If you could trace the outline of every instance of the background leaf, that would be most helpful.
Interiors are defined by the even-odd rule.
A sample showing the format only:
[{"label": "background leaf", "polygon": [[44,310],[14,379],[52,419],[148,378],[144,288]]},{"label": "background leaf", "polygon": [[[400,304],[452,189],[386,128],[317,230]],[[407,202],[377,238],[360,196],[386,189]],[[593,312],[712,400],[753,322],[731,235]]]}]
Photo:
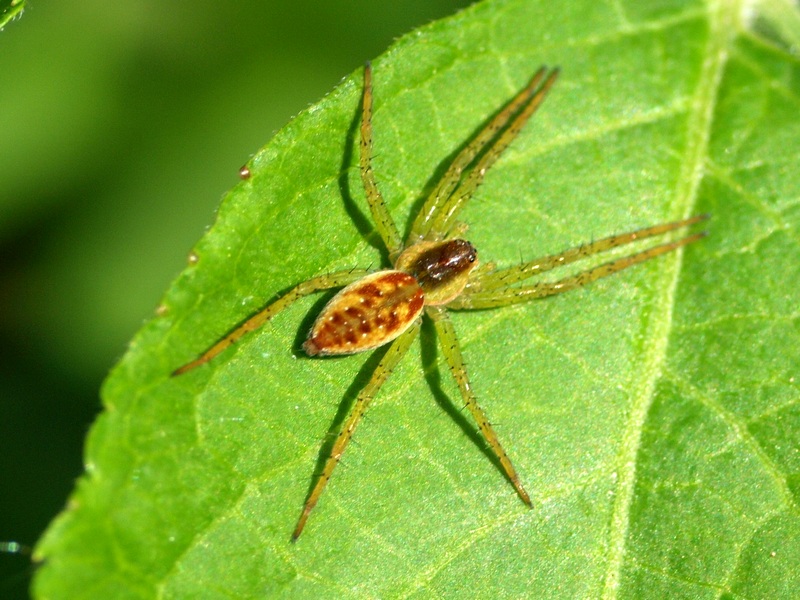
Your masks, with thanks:
[{"label": "background leaf", "polygon": [[0,28],[2,28],[17,16],[21,14],[24,9],[25,4],[25,0],[0,0]]},{"label": "background leaf", "polygon": [[472,436],[429,331],[382,391],[297,545],[287,542],[318,461],[320,440],[375,365],[374,356],[308,361],[297,348],[323,297],[300,302],[240,347],[195,373],[171,380],[168,373],[280,291],[319,272],[379,264],[383,257],[368,219],[353,160],[361,70],[277,134],[249,163],[254,176],[227,194],[213,228],[194,249],[198,258],[166,293],[161,315],[145,326],[103,388],[106,409],[90,432],[86,453],[87,475],[36,551],[47,562],[37,574],[36,591],[41,597],[174,596],[396,597],[446,595],[509,597],[795,597],[798,587],[798,468],[797,303],[797,246],[798,64],[794,58],[746,30],[738,4],[668,3],[624,6],[577,2],[554,11],[543,3],[487,2],[403,38],[375,63],[376,173],[392,212],[404,227],[445,161],[540,64],[560,64],[565,73],[544,108],[494,169],[463,216],[481,256],[505,265],[621,230],[696,212],[712,212],[711,238],[677,254],[565,296],[514,308],[454,316],[475,387],[536,502],[533,511],[524,508]]}]

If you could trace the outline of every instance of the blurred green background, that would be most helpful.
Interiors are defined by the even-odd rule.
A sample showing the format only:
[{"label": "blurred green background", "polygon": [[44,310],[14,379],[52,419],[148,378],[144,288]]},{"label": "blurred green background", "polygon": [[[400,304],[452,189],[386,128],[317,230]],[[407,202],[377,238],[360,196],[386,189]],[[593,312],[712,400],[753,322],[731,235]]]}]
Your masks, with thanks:
[{"label": "blurred green background", "polygon": [[[235,3],[137,0],[115,3],[87,0],[80,2],[32,0],[23,15],[0,32],[0,353],[0,541],[13,540],[32,545],[55,514],[60,511],[81,470],[83,437],[100,407],[98,392],[102,380],[142,322],[152,315],[164,289],[184,266],[189,249],[211,223],[221,195],[237,182],[237,169],[292,116],[330,91],[342,77],[384,51],[398,35],[471,4],[465,0],[407,0],[399,2],[312,0],[242,1]],[[25,596],[31,567],[24,556],[2,555],[0,559],[0,597]]]}]

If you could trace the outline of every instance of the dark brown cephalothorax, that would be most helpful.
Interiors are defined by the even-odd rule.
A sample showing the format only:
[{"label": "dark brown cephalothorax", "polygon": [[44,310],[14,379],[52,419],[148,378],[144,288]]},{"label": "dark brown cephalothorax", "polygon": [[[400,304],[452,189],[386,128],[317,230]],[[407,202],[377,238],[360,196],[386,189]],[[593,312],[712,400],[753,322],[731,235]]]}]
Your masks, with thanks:
[{"label": "dark brown cephalothorax", "polygon": [[[392,269],[375,272],[356,269],[321,275],[300,283],[210,347],[204,354],[173,372],[180,375],[212,359],[249,332],[255,330],[299,298],[326,289],[343,288],[323,309],[303,346],[308,356],[350,354],[390,344],[368,382],[359,394],[306,501],[291,538],[294,542],[300,535],[370,402],[409,348],[419,330],[419,322],[424,314],[433,321],[443,354],[467,408],[523,503],[533,506],[529,496],[474,393],[448,311],[500,307],[563,293],[699,240],[705,233],[698,233],[642,249],[559,280],[522,285],[527,280],[542,273],[613,248],[683,228],[708,218],[702,215],[604,238],[563,252],[499,270],[489,263],[477,271],[477,253],[470,243],[458,237],[466,228],[455,219],[483,180],[484,175],[523,128],[555,81],[559,70],[540,69],[521,92],[511,99],[458,154],[422,205],[404,243],[376,184],[372,164],[372,100],[371,67],[365,69],[362,105],[360,168],[367,201],[375,224],[392,260]],[[270,174],[253,172],[245,165],[240,174],[249,181]]]},{"label": "dark brown cephalothorax", "polygon": [[404,250],[400,255],[396,263],[396,267],[413,275],[426,293],[426,305],[442,305],[450,301],[462,292],[472,271],[478,264],[476,250],[470,242],[460,239],[453,239],[440,242],[420,242]]}]

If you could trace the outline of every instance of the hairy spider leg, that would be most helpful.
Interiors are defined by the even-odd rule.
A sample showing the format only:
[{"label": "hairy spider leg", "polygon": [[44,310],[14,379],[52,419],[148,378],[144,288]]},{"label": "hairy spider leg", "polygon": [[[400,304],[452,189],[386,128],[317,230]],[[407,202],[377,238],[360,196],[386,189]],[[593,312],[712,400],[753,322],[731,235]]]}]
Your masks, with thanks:
[{"label": "hairy spider leg", "polygon": [[373,154],[372,116],[372,76],[371,63],[366,63],[364,71],[364,83],[362,109],[360,152],[360,169],[361,177],[372,216],[381,237],[389,252],[390,256],[393,262],[402,249],[402,242],[401,237],[375,181],[374,172],[371,165]]},{"label": "hairy spider leg", "polygon": [[245,321],[239,326],[216,343],[196,359],[180,367],[173,372],[172,376],[180,375],[196,367],[209,361],[239,340],[243,336],[261,327],[274,316],[304,296],[323,290],[339,287],[343,287],[369,274],[370,270],[358,269],[344,271],[318,276],[301,283],[285,294]]},{"label": "hairy spider leg", "polygon": [[455,189],[438,208],[425,239],[438,239],[449,236],[454,226],[455,219],[463,207],[482,182],[486,173],[493,165],[524,127],[527,122],[539,107],[558,77],[559,71],[556,67],[547,77],[535,93],[529,98],[520,111],[507,127],[501,131],[472,168],[466,178],[461,180]]},{"label": "hairy spider leg", "polygon": [[342,428],[339,433],[323,469],[316,483],[305,504],[292,536],[292,541],[296,541],[301,534],[310,513],[316,505],[334,470],[352,437],[354,431],[377,392],[406,353],[414,340],[419,330],[419,320],[393,342],[381,360],[373,373],[369,382],[361,391]]},{"label": "hairy spider leg", "polygon": [[500,462],[504,471],[525,504],[532,506],[530,498],[523,486],[515,469],[501,445],[497,436],[485,413],[478,403],[471,386],[454,327],[445,309],[437,306],[427,306],[426,312],[434,322],[435,328],[440,341],[443,353],[448,363],[451,372],[458,386],[466,406],[477,423],[481,432]]},{"label": "hairy spider leg", "polygon": [[412,245],[424,239],[429,232],[434,218],[438,213],[442,205],[450,196],[460,181],[463,171],[472,163],[475,158],[519,110],[521,106],[533,96],[546,71],[546,67],[541,67],[531,79],[526,87],[504,106],[495,116],[456,157],[425,202],[415,219],[407,241],[407,245]]},{"label": "hairy spider leg", "polygon": [[550,270],[614,248],[659,235],[703,221],[710,217],[706,213],[686,219],[657,225],[607,237],[599,240],[570,249],[558,254],[535,259],[531,261],[500,270],[482,274],[469,283],[468,289],[475,293],[480,292],[486,292],[513,284]]},{"label": "hairy spider leg", "polygon": [[543,282],[528,286],[501,288],[486,292],[478,291],[471,293],[468,289],[448,307],[455,309],[477,309],[499,307],[559,294],[583,286],[632,266],[675,250],[706,237],[707,232],[700,232],[672,242],[652,247],[641,252],[623,257],[569,277],[553,282]]}]

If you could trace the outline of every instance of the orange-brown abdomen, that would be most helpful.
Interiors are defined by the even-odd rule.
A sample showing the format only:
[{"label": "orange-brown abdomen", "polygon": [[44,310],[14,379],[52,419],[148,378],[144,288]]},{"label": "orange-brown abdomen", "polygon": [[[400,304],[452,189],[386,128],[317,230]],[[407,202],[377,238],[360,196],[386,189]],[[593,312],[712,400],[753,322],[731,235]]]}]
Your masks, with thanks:
[{"label": "orange-brown abdomen", "polygon": [[375,348],[394,340],[413,324],[421,314],[424,304],[424,293],[417,281],[412,275],[401,271],[389,270],[371,274],[343,288],[325,307],[315,322],[303,347],[309,356],[357,353]]}]

